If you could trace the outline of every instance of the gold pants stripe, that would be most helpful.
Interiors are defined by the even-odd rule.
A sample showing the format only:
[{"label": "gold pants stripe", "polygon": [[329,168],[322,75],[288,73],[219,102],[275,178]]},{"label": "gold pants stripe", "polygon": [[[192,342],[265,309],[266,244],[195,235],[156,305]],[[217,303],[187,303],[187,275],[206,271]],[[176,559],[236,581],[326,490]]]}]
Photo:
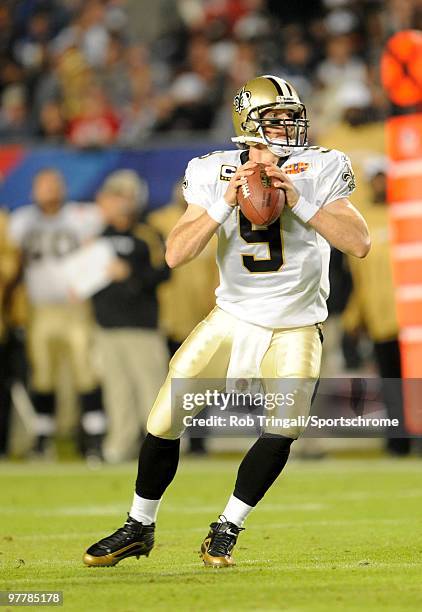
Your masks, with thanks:
[{"label": "gold pants stripe", "polygon": [[[172,407],[171,384],[172,378],[185,379],[186,392],[191,392],[195,382],[199,379],[225,379],[230,359],[232,345],[237,319],[217,307],[192,332],[170,362],[169,372],[153,406],[147,424],[148,431],[155,436],[171,439],[176,439],[182,435],[184,430],[183,417],[187,415],[180,404]],[[317,327],[313,325],[299,328],[274,329],[270,345],[262,361],[261,370],[265,392],[285,392],[287,379],[292,379],[292,386],[297,385],[297,379],[304,379],[298,390],[298,398],[291,410],[283,415],[291,418],[298,414],[308,416],[313,393],[320,370],[322,347]],[[268,428],[266,431],[296,438],[302,430],[294,428],[279,430]],[[189,412],[193,416],[202,409]]]}]

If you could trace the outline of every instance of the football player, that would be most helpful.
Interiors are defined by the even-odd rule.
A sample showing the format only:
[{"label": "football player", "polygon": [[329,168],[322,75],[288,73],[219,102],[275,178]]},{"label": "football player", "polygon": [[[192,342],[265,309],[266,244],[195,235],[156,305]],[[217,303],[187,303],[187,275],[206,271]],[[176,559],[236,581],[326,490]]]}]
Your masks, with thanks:
[{"label": "football player", "polygon": [[93,325],[89,304],[85,302],[72,303],[64,277],[62,263],[64,257],[76,249],[84,241],[97,235],[103,229],[103,219],[98,207],[92,204],[82,205],[66,201],[66,188],[64,177],[55,168],[44,168],[36,174],[33,181],[33,204],[21,208],[11,214],[10,231],[11,240],[21,249],[24,280],[30,305],[27,339],[27,349],[31,372],[31,397],[37,416],[36,432],[37,436],[33,451],[34,455],[47,457],[52,447],[52,440],[55,429],[55,395],[57,368],[60,359],[66,355],[70,363],[76,390],[79,396],[82,411],[81,424],[82,433],[81,448],[87,459],[101,459],[101,441],[106,429],[105,414],[103,410],[101,387],[92,361]]},{"label": "football player", "polygon": [[[285,416],[308,415],[319,372],[322,346],[321,322],[327,317],[328,275],[330,244],[351,255],[363,257],[369,252],[370,240],[365,221],[348,199],[354,188],[353,173],[348,159],[342,152],[307,146],[308,123],[305,107],[293,87],[286,80],[266,75],[248,81],[235,96],[233,104],[234,141],[241,149],[213,153],[190,161],[186,172],[184,194],[188,207],[168,237],[166,259],[172,269],[198,256],[215,233],[218,237],[217,263],[220,271],[220,284],[216,291],[216,306],[209,316],[195,328],[171,361],[169,374],[150,413],[147,436],[141,449],[133,504],[123,527],[90,547],[84,555],[85,564],[91,566],[113,566],[125,557],[148,555],[153,546],[155,522],[161,499],[177,470],[179,455],[179,441],[184,429],[182,411],[171,404],[171,378],[184,379],[187,388],[198,379],[252,376],[260,376],[267,391],[275,391],[279,381],[305,379],[312,383],[302,387],[299,400]],[[233,492],[217,521],[213,522],[201,548],[204,564],[215,567],[233,566],[232,551],[246,518],[279,475],[287,462],[291,444],[302,431],[293,425],[287,428],[268,427],[248,451],[240,465]],[[258,163],[263,163],[276,188],[284,190],[287,204],[280,218],[268,227],[253,227],[237,205],[237,192]]]}]

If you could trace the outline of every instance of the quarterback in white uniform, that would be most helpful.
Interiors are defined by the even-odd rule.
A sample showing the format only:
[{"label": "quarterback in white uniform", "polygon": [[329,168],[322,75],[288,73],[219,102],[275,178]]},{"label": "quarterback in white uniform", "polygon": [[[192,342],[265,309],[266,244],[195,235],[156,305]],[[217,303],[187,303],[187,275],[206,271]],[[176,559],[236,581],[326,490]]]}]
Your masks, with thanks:
[{"label": "quarterback in white uniform", "polygon": [[[329,292],[328,275],[330,244],[348,254],[363,258],[371,248],[366,222],[348,199],[354,188],[353,173],[348,158],[338,151],[308,146],[306,110],[294,88],[286,80],[266,75],[248,81],[237,93],[233,102],[233,120],[236,136],[232,139],[242,150],[210,153],[189,163],[186,171],[184,193],[188,208],[168,237],[166,259],[170,267],[176,267],[196,257],[216,232],[218,236],[218,264],[220,272],[220,285],[216,292],[217,306],[203,322],[198,325],[172,359],[169,374],[150,413],[147,436],[141,449],[134,499],[126,524],[116,532],[91,546],[84,555],[84,564],[91,566],[110,566],[129,556],[148,555],[154,544],[155,521],[162,495],[177,471],[180,439],[186,422],[178,405],[172,406],[171,380],[182,381],[181,392],[192,390],[204,379],[237,379],[260,378],[266,391],[273,391],[292,380],[305,380],[292,407],[282,415],[291,417],[308,415],[319,374],[322,348],[321,322],[327,317],[326,300]],[[292,443],[301,433],[301,427],[281,427],[264,426],[261,435],[245,456],[239,468],[233,492],[218,521],[211,523],[210,530],[201,547],[203,561],[207,566],[226,567],[233,565],[232,550],[246,518],[279,475],[287,461]],[[267,227],[253,226],[237,205],[237,192],[258,163],[263,163],[276,188],[285,190],[286,205],[279,219]]]},{"label": "quarterback in white uniform", "polygon": [[[254,229],[237,207],[224,223],[218,227],[219,248],[217,258],[221,283],[216,293],[218,306],[237,317],[255,324],[273,328],[305,326],[323,321],[327,315],[329,244],[314,228],[303,222],[287,207],[279,220],[270,226],[262,229]],[[314,147],[293,152],[280,167],[287,174],[302,196],[320,208],[339,198],[348,197],[354,188],[349,159],[341,152]],[[202,158],[195,158],[188,164],[185,180],[184,196],[188,204],[199,205],[206,210],[223,197],[227,188],[226,178],[235,172],[242,163],[241,158],[246,154],[239,151],[214,152]]]}]

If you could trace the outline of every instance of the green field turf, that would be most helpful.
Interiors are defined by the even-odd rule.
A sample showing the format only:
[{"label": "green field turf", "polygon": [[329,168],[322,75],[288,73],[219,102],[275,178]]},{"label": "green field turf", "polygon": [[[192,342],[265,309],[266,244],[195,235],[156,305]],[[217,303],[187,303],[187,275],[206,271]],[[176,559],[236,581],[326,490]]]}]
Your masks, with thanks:
[{"label": "green field turf", "polygon": [[157,544],[149,558],[128,559],[114,568],[86,568],[80,563],[84,549],[122,524],[131,498],[136,466],[108,467],[92,472],[81,463],[65,463],[54,465],[0,464],[0,590],[60,590],[64,592],[64,610],[126,612],[148,610],[197,611],[285,610],[313,612],[335,610],[422,610],[422,465],[420,460],[399,460],[375,459],[359,460],[291,461],[284,473],[249,520],[235,550],[236,568],[221,570],[203,567],[197,553],[210,521],[215,519],[231,490],[238,459],[205,458],[199,460],[183,459],[176,479],[166,496],[159,518]]}]

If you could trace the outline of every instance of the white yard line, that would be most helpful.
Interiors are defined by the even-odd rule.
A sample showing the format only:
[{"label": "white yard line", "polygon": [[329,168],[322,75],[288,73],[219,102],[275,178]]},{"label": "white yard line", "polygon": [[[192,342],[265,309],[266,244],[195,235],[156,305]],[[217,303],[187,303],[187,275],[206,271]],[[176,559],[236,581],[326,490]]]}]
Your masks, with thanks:
[{"label": "white yard line", "polygon": [[[0,479],[5,478],[29,477],[43,479],[47,476],[62,478],[63,477],[91,477],[100,478],[104,476],[116,475],[135,480],[137,466],[135,462],[118,466],[102,466],[94,472],[83,463],[54,463],[44,464],[40,462],[36,464],[28,462],[18,463],[3,461],[0,464]],[[298,458],[292,458],[288,465],[290,471],[301,472],[305,474],[317,472],[322,474],[337,473],[367,473],[369,468],[373,471],[390,473],[421,472],[421,465],[420,458],[413,458],[400,460],[385,458],[375,458],[354,459],[332,458],[318,461],[302,460]],[[242,459],[240,454],[237,459],[230,459],[206,458],[199,460],[182,458],[178,473],[190,474],[192,473],[213,474],[235,469]]]},{"label": "white yard line", "polygon": [[[128,509],[128,504],[120,504],[109,506],[66,506],[48,509],[37,507],[30,509],[31,517],[48,517],[71,516],[110,516],[120,514],[124,514]],[[314,503],[304,503],[266,504],[260,507],[260,512],[272,512],[275,510],[282,512],[297,511],[317,511],[326,510],[330,507],[325,504]],[[168,504],[164,508],[165,512],[181,514],[199,514],[217,512],[221,508],[216,505],[193,506],[175,505]],[[10,506],[5,508],[0,507],[0,515],[28,515],[29,508],[19,508]]]}]

